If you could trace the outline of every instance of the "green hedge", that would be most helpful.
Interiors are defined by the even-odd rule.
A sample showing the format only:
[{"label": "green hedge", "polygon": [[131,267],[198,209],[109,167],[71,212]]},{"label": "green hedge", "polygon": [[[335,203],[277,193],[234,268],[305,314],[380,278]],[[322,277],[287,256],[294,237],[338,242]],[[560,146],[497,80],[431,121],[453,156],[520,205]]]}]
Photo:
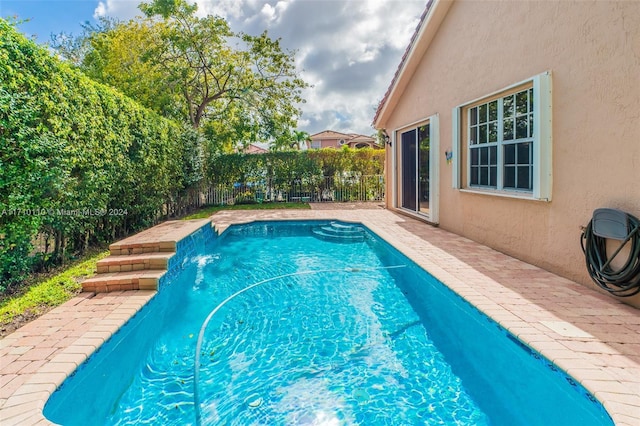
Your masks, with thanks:
[{"label": "green hedge", "polygon": [[200,179],[199,137],[197,132],[162,118],[111,88],[95,82],[54,57],[46,50],[18,33],[10,23],[0,19],[0,291],[22,280],[36,262],[42,264],[64,260],[65,252],[78,251],[97,241],[110,241],[114,238],[149,225],[156,221],[165,201]]},{"label": "green hedge", "polygon": [[287,184],[296,179],[320,179],[324,177],[339,177],[344,174],[369,175],[378,175],[384,173],[384,150],[364,149],[352,149],[345,147],[339,149],[326,148],[317,150],[299,151],[273,152],[262,154],[229,154],[216,156],[206,168],[208,180],[215,184],[230,184],[236,182],[256,182],[268,180],[274,185]]}]

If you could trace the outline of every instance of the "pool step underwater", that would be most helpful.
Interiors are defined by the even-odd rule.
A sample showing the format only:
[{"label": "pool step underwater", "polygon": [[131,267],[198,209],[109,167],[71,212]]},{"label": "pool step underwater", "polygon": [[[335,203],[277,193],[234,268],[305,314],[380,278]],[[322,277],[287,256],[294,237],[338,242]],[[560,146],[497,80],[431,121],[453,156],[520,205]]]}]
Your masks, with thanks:
[{"label": "pool step underwater", "polygon": [[315,236],[326,241],[343,242],[360,242],[364,241],[364,229],[357,225],[341,224],[336,222],[332,222],[328,225],[322,226],[313,229],[312,231]]}]

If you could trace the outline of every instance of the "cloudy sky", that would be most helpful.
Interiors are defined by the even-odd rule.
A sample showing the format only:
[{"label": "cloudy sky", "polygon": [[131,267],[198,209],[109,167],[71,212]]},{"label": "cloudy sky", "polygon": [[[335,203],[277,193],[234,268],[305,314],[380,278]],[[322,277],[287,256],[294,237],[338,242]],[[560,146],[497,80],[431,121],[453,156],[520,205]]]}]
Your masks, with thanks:
[{"label": "cloudy sky", "polygon": [[[314,86],[305,92],[306,104],[300,105],[303,112],[298,127],[312,134],[326,129],[367,134],[373,134],[371,124],[376,106],[387,88],[426,4],[426,0],[282,0],[278,1],[252,0],[197,0],[200,14],[216,14],[226,18],[234,31],[258,34],[267,29],[271,37],[280,37],[284,48],[297,51],[296,60],[303,79]],[[0,0],[0,17],[16,16],[30,21],[20,25],[19,29],[43,43],[49,41],[51,34],[63,32],[77,34],[81,31],[81,22],[93,22],[99,16],[108,16],[126,20],[141,14],[137,8],[138,0]]]}]

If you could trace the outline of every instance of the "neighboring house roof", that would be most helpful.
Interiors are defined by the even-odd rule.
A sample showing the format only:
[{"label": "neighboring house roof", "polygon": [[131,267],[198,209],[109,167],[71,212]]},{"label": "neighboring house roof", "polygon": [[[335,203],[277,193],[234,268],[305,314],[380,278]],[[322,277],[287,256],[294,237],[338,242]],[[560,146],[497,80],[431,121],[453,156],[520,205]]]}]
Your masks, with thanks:
[{"label": "neighboring house roof", "polygon": [[325,130],[323,131],[310,136],[310,139],[343,139],[347,140],[352,138],[353,137],[349,134],[343,133],[330,130]]},{"label": "neighboring house roof", "polygon": [[392,80],[376,111],[373,122],[374,128],[383,128],[387,117],[386,113],[391,110],[388,105],[396,103],[416,69],[421,59],[428,48],[439,26],[454,0],[429,0],[421,17],[418,25],[404,54]]},{"label": "neighboring house roof", "polygon": [[266,153],[269,151],[266,149],[261,147],[254,144],[250,144],[247,148],[245,148],[243,152],[247,154],[261,154]]},{"label": "neighboring house roof", "polygon": [[352,146],[364,143],[372,145],[377,147],[378,145],[376,139],[365,135],[353,133],[343,133],[335,131],[329,130],[325,130],[310,136],[311,141],[328,140],[344,140],[345,144]]},{"label": "neighboring house roof", "polygon": [[352,138],[347,142],[351,143],[364,142],[376,143],[375,139],[369,136],[361,135],[354,134]]}]

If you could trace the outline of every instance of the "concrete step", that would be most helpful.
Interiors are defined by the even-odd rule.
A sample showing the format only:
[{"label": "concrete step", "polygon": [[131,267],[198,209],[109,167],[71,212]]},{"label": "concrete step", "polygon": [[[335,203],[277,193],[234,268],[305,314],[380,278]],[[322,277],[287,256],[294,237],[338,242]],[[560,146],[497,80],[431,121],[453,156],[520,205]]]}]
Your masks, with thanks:
[{"label": "concrete step", "polygon": [[336,222],[331,222],[330,225],[331,227],[336,229],[351,230],[355,229],[362,230],[361,226],[350,224],[343,224]]},{"label": "concrete step", "polygon": [[157,290],[159,280],[166,272],[166,270],[141,270],[143,271],[121,272],[106,273],[97,275],[82,282],[83,291],[99,293],[116,291],[135,290]]},{"label": "concrete step", "polygon": [[168,253],[175,252],[177,243],[174,241],[164,241],[162,242],[140,243],[121,244],[117,243],[109,246],[110,254],[116,256],[121,256],[162,252]]},{"label": "concrete step", "polygon": [[361,235],[365,232],[362,228],[358,227],[338,227],[332,224],[331,226],[323,226],[320,228],[324,233],[339,236],[346,236]]},{"label": "concrete step", "polygon": [[130,255],[112,255],[97,262],[97,273],[101,274],[113,272],[125,272],[156,269],[159,270],[167,269],[169,259],[176,253],[170,252],[154,252],[152,253],[146,253]]},{"label": "concrete step", "polygon": [[210,222],[209,218],[200,220],[178,221],[168,221],[110,245],[110,256],[99,261],[97,265],[97,275],[84,281],[82,285],[84,291],[93,292],[104,292],[134,290],[157,290],[159,280],[166,272],[169,266],[169,261],[175,254],[179,242]]},{"label": "concrete step", "polygon": [[315,236],[321,239],[326,241],[339,242],[345,242],[343,243],[352,242],[360,242],[364,241],[364,236],[362,233],[354,234],[338,234],[325,232],[323,229],[313,229],[312,232]]},{"label": "concrete step", "polygon": [[168,221],[134,235],[118,242],[114,243],[109,246],[110,252],[113,256],[160,252],[175,252],[177,243],[184,238],[199,229],[207,223],[211,223],[209,219],[201,219],[203,220],[173,221]]}]

